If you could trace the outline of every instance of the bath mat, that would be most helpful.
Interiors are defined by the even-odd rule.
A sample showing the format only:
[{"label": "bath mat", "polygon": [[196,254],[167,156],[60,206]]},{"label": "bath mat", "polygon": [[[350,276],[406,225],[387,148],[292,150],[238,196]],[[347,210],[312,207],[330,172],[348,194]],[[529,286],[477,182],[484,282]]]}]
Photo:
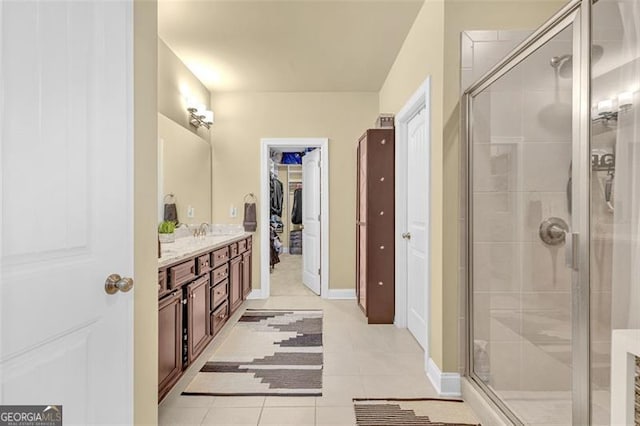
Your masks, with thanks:
[{"label": "bath mat", "polygon": [[319,310],[282,310],[248,309],[230,331],[229,335],[209,361],[204,365],[184,391],[182,395],[213,396],[322,396],[322,379],[323,359],[322,330],[323,312]]},{"label": "bath mat", "polygon": [[354,398],[354,407],[357,426],[464,426],[481,426],[471,410],[462,400],[450,399],[420,398],[410,399],[380,398],[374,399]]}]

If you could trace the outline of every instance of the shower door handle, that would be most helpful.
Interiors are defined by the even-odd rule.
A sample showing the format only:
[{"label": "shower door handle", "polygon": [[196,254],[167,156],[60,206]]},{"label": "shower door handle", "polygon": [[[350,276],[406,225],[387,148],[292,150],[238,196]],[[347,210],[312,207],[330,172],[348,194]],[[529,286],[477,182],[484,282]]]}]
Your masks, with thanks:
[{"label": "shower door handle", "polygon": [[578,257],[579,243],[579,234],[575,233],[567,232],[565,238],[565,264],[570,268],[576,271],[578,270],[578,263],[579,255]]}]

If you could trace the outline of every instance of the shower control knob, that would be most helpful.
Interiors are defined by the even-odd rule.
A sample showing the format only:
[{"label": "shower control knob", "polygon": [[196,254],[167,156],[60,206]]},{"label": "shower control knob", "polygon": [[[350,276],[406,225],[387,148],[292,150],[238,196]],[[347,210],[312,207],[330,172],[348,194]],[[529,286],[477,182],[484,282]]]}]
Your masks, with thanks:
[{"label": "shower control knob", "polygon": [[560,245],[564,243],[566,238],[566,234],[569,232],[569,228],[567,224],[563,219],[555,217],[546,218],[540,225],[539,230],[539,235],[542,241],[546,244],[552,246]]}]

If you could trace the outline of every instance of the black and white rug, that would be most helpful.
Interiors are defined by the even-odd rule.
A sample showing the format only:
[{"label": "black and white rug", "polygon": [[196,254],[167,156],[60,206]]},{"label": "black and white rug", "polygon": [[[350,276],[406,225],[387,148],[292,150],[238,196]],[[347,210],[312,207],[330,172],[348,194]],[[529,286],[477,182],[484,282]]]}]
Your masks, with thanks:
[{"label": "black and white rug", "polygon": [[238,323],[234,325],[227,338],[209,361],[204,365],[184,391],[182,395],[241,396],[322,396],[322,375],[323,361],[322,328],[323,314],[321,310],[274,310],[250,309],[243,314]]},{"label": "black and white rug", "polygon": [[471,410],[462,400],[429,398],[401,399],[392,398],[384,399],[364,399],[354,398],[354,407],[357,426],[480,426],[475,416]]}]

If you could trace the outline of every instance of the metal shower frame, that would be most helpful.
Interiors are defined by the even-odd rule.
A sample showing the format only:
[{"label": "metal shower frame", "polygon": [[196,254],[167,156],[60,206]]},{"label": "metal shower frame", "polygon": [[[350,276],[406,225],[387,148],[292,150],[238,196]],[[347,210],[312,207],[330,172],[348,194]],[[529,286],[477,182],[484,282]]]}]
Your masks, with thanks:
[{"label": "metal shower frame", "polygon": [[496,406],[516,425],[522,425],[521,421],[493,391],[474,373],[473,314],[473,249],[471,244],[473,233],[473,175],[472,171],[473,151],[473,101],[475,97],[566,28],[573,25],[573,69],[572,170],[573,211],[570,223],[575,257],[572,278],[572,311],[571,316],[572,348],[572,421],[575,426],[591,424],[590,335],[590,246],[591,114],[592,16],[593,0],[572,0],[465,91],[462,98],[462,169],[466,174],[463,205],[466,228],[462,243],[465,253],[466,274],[464,278],[466,290],[466,311],[465,315],[466,333],[466,374],[474,385],[487,395]]}]

